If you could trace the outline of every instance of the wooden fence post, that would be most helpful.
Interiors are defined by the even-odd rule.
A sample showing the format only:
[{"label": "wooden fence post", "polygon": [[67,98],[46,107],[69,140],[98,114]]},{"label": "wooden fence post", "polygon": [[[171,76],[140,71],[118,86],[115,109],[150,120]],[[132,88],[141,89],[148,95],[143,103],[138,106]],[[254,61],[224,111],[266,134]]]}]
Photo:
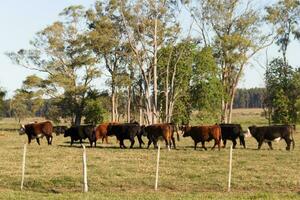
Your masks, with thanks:
[{"label": "wooden fence post", "polygon": [[86,149],[84,145],[82,144],[81,144],[83,148],[83,192],[88,192],[87,176],[87,172],[86,159]]},{"label": "wooden fence post", "polygon": [[24,178],[25,173],[25,169],[26,155],[27,145],[27,141],[24,145],[23,154],[22,169],[22,173],[21,186],[21,190],[23,190]]},{"label": "wooden fence post", "polygon": [[231,188],[231,180],[232,166],[232,153],[233,149],[231,144],[230,149],[229,164],[229,169],[228,184],[228,192],[230,192]]},{"label": "wooden fence post", "polygon": [[160,145],[158,142],[158,147],[157,158],[156,173],[155,186],[155,190],[157,190],[158,186],[158,177],[159,167],[160,153]]}]

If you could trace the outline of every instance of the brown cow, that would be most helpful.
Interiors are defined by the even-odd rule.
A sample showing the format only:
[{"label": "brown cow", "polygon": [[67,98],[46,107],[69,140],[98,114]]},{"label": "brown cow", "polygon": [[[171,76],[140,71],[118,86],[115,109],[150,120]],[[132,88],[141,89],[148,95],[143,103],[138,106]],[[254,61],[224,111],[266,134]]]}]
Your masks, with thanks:
[{"label": "brown cow", "polygon": [[95,134],[96,142],[98,139],[102,139],[102,143],[104,142],[104,138],[107,145],[108,143],[108,135],[107,137],[108,127],[111,125],[115,125],[119,123],[113,122],[109,123],[103,123],[97,126],[95,130]]},{"label": "brown cow", "polygon": [[148,149],[153,141],[153,143],[155,148],[157,148],[157,144],[159,137],[162,137],[165,141],[167,147],[169,150],[173,142],[173,146],[175,150],[176,148],[176,147],[174,135],[174,128],[171,124],[167,123],[165,124],[161,123],[163,124],[153,124],[146,127],[145,127],[144,131],[147,136],[148,140],[148,147],[147,147]]},{"label": "brown cow", "polygon": [[24,125],[21,125],[21,127],[19,133],[20,135],[26,133],[28,137],[28,144],[32,143],[31,142],[31,139],[36,139],[37,142],[40,146],[39,138],[46,137],[49,146],[50,145],[52,144],[52,138],[53,126],[51,122],[50,121],[47,121],[38,123],[37,122]]},{"label": "brown cow", "polygon": [[187,126],[183,127],[183,133],[184,131],[183,137],[186,137],[191,136],[194,141],[194,149],[196,150],[197,143],[201,142],[202,144],[202,149],[203,147],[206,151],[207,149],[205,146],[205,141],[209,141],[214,140],[215,142],[213,147],[211,148],[214,149],[217,144],[220,151],[221,135],[221,130],[220,126],[216,125],[212,125],[214,126]]}]

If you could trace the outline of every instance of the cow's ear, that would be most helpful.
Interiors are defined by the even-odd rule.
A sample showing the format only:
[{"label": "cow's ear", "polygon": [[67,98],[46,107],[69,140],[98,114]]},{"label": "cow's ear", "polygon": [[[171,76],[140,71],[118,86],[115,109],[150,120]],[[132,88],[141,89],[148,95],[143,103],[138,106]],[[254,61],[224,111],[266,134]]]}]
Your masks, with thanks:
[{"label": "cow's ear", "polygon": [[25,125],[23,124],[21,124],[21,128],[25,129]]}]

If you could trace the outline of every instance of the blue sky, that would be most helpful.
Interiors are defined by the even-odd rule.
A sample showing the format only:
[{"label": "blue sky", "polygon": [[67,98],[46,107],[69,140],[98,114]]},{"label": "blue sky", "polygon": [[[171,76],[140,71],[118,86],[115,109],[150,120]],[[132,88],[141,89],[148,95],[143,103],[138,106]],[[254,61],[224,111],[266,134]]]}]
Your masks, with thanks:
[{"label": "blue sky", "polygon": [[[0,8],[0,24],[1,28],[0,35],[0,87],[3,87],[8,93],[7,97],[11,97],[16,89],[20,88],[25,77],[36,72],[29,70],[13,64],[10,59],[3,53],[13,51],[17,51],[22,48],[29,48],[29,41],[33,38],[35,33],[59,19],[58,14],[67,6],[80,4],[85,6],[87,8],[92,6],[95,0],[28,0],[24,1],[16,0],[2,0]],[[264,87],[263,79],[264,69],[254,60],[252,60],[252,66],[247,67],[244,73],[243,79],[240,82],[239,87],[247,88],[256,87]],[[288,52],[288,59],[291,65],[298,67],[300,66],[299,62],[300,42],[296,41],[290,45]],[[273,45],[268,48],[268,52],[269,60],[278,54],[277,50],[277,46]],[[255,57],[261,64],[265,64],[265,50]]]}]

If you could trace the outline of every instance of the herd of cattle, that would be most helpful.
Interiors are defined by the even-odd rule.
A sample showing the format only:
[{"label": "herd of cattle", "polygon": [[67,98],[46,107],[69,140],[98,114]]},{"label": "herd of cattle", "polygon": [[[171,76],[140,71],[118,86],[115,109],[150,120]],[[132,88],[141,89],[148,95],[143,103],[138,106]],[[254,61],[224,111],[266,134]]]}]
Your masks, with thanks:
[{"label": "herd of cattle", "polygon": [[204,143],[214,140],[213,150],[217,146],[220,151],[221,139],[223,142],[223,147],[225,147],[227,139],[233,141],[233,148],[235,148],[237,143],[236,139],[239,139],[241,145],[246,149],[245,137],[251,136],[255,138],[258,143],[258,148],[259,150],[264,142],[268,144],[270,149],[272,149],[272,141],[286,140],[285,141],[287,145],[286,150],[290,150],[292,144],[294,149],[295,144],[293,136],[295,129],[295,125],[277,125],[257,127],[258,126],[250,126],[246,132],[243,131],[240,124],[218,124],[210,126],[187,126],[189,125],[178,126],[172,123],[154,124],[146,126],[136,123],[104,123],[97,126],[87,125],[73,126],[69,128],[65,126],[53,126],[50,121],[41,122],[37,122],[21,125],[19,133],[28,135],[28,143],[30,143],[32,139],[36,139],[37,143],[40,144],[39,138],[46,137],[49,146],[52,144],[53,132],[57,135],[64,134],[64,137],[71,137],[71,147],[74,142],[79,140],[81,144],[83,140],[88,139],[91,147],[94,145],[96,148],[96,144],[99,139],[108,143],[108,136],[116,136],[121,148],[126,148],[123,141],[127,139],[131,141],[130,148],[134,146],[136,136],[138,139],[140,149],[144,143],[142,139],[143,136],[148,138],[147,149],[152,143],[156,149],[158,140],[162,137],[165,142],[168,149],[172,146],[176,149],[175,138],[175,133],[177,134],[177,138],[179,141],[179,132],[181,132],[183,137],[191,137],[194,142],[194,149],[196,149],[197,144],[201,142],[203,148],[207,150]]}]

